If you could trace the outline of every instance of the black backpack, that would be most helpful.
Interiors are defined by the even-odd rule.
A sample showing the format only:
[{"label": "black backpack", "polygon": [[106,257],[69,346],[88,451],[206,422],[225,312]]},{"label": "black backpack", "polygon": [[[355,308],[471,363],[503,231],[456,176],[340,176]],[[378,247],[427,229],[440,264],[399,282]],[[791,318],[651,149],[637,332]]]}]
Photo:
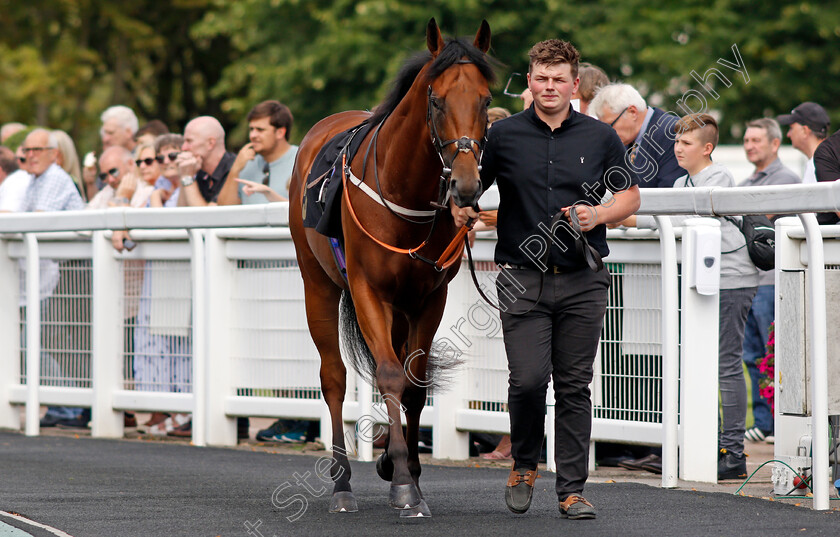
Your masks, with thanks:
[{"label": "black backpack", "polygon": [[740,224],[734,218],[725,218],[736,225],[744,236],[748,255],[757,268],[767,271],[775,268],[775,231],[773,223],[764,215],[744,215]]}]

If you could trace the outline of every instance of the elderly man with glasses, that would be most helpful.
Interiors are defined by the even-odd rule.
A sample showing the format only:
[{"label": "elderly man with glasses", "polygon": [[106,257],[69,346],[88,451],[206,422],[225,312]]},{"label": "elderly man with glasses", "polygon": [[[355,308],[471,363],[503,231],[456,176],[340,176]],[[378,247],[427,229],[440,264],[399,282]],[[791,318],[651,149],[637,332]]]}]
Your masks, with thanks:
[{"label": "elderly man with glasses", "polygon": [[26,194],[23,206],[24,211],[80,210],[85,208],[84,203],[70,176],[57,164],[58,153],[56,135],[45,129],[35,129],[26,138],[22,147],[27,169],[33,177]]},{"label": "elderly man with glasses", "polygon": [[679,118],[655,107],[650,107],[636,89],[627,84],[616,83],[607,85],[599,89],[589,106],[589,111],[603,122],[609,124],[618,134],[624,144],[628,148],[627,159],[631,169],[639,176],[639,187],[672,187],[676,179],[686,173],[677,163],[674,153],[674,126]]},{"label": "elderly man with glasses", "polygon": [[[32,176],[19,210],[30,212],[74,210],[83,210],[85,205],[72,179],[58,164],[57,136],[52,132],[41,128],[33,130],[25,139],[22,148],[26,169]],[[68,313],[67,304],[56,290],[61,288],[63,278],[57,262],[43,258],[40,263],[41,337],[42,352],[41,357],[41,369],[43,377],[67,379],[66,367],[72,367],[61,354],[60,350],[65,349],[69,341],[76,341],[68,331]],[[50,427],[58,425],[71,427],[86,426],[89,414],[81,408],[49,407],[47,413],[40,421],[40,427]],[[26,278],[21,265],[21,279]]]}]

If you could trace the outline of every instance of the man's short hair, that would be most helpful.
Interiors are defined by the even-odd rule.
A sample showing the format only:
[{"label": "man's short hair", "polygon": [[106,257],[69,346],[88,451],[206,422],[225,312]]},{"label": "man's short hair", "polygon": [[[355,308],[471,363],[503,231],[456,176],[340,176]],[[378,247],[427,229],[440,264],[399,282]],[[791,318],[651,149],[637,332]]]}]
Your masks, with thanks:
[{"label": "man's short hair", "polygon": [[549,39],[535,44],[530,50],[528,54],[530,59],[529,68],[529,73],[532,72],[533,66],[538,63],[551,66],[564,63],[568,63],[571,68],[571,73],[574,78],[578,77],[580,55],[574,46],[569,42],[557,39]]},{"label": "man's short hair", "polygon": [[151,134],[156,137],[162,135],[167,134],[170,132],[167,126],[160,119],[154,119],[141,126],[134,134],[135,140],[145,134]]},{"label": "man's short hair", "polygon": [[122,146],[111,146],[103,151],[99,158],[100,160],[106,156],[112,153],[116,153],[117,158],[124,163],[128,163],[134,160],[132,152],[126,148]]},{"label": "man's short hair", "polygon": [[607,107],[614,114],[620,113],[626,108],[633,106],[640,112],[646,112],[647,108],[647,104],[645,100],[638,91],[633,86],[623,83],[613,83],[599,88],[589,106],[592,112],[599,117],[604,107]]},{"label": "man's short hair", "polygon": [[293,116],[290,110],[287,106],[276,100],[267,100],[256,105],[249,113],[247,117],[247,121],[269,117],[271,125],[277,129],[281,128],[285,128],[285,138],[288,142],[293,123]]},{"label": "man's short hair", "polygon": [[18,122],[10,122],[12,123],[7,123],[0,126],[0,139],[4,139],[10,136],[15,133],[26,129],[26,125]]},{"label": "man's short hair", "polygon": [[779,140],[781,141],[782,137],[781,129],[779,124],[775,119],[766,117],[750,121],[746,124],[746,128],[756,128],[764,130],[768,138],[768,141]]},{"label": "man's short hair", "polygon": [[696,113],[683,116],[675,125],[675,133],[679,135],[689,132],[698,131],[698,137],[703,144],[710,143],[713,145],[713,149],[717,146],[719,139],[719,131],[717,122],[711,115],[703,113]]},{"label": "man's short hair", "polygon": [[38,133],[47,133],[47,149],[58,149],[58,138],[54,131],[39,127],[34,129],[27,134],[27,138],[32,135]]},{"label": "man's short hair", "polygon": [[592,101],[598,89],[609,84],[609,79],[606,74],[602,69],[587,62],[581,62],[579,68],[579,75],[580,81],[578,90],[581,100],[588,103]]},{"label": "man's short hair", "polygon": [[136,133],[139,127],[139,122],[133,110],[126,106],[120,105],[116,105],[108,108],[103,112],[100,118],[103,124],[109,120],[115,120],[118,124],[124,128],[129,129],[132,135]]},{"label": "man's short hair", "polygon": [[179,134],[171,134],[164,134],[157,137],[154,144],[155,153],[159,154],[162,148],[167,147],[176,147],[180,149],[183,144],[184,140],[183,136]]},{"label": "man's short hair", "polygon": [[0,169],[7,175],[11,174],[18,170],[18,163],[16,155],[12,150],[5,146],[0,146]]}]

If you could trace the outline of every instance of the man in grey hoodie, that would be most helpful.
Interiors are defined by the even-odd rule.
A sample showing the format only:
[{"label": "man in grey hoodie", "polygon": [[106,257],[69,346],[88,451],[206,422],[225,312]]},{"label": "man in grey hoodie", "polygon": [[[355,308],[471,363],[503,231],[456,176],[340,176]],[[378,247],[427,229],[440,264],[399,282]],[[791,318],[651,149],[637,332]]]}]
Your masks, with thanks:
[{"label": "man in grey hoodie", "polygon": [[[719,383],[723,412],[719,437],[718,480],[747,477],[744,442],[747,402],[746,386],[742,362],[742,347],[747,316],[758,285],[758,270],[748,256],[744,237],[736,223],[741,217],[727,218],[717,217],[721,225],[721,267],[719,303]],[[689,173],[675,181],[674,188],[719,186],[724,187],[734,186],[734,178],[725,166],[711,162],[711,154],[718,142],[718,127],[714,118],[707,114],[692,114],[682,118],[676,125],[677,137],[674,148],[678,164]],[[631,216],[620,224],[628,226],[656,228],[654,216]],[[673,226],[680,226],[689,216],[673,216]]]}]

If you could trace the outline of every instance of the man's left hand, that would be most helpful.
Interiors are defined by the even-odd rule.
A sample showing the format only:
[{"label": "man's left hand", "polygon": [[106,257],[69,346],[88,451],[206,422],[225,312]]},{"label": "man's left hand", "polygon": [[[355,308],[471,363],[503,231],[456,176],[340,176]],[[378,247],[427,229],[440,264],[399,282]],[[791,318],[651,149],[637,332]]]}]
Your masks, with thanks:
[{"label": "man's left hand", "polygon": [[561,208],[566,218],[570,218],[570,211],[574,210],[577,216],[581,230],[581,231],[586,232],[592,230],[599,222],[597,209],[593,206],[582,204]]}]

